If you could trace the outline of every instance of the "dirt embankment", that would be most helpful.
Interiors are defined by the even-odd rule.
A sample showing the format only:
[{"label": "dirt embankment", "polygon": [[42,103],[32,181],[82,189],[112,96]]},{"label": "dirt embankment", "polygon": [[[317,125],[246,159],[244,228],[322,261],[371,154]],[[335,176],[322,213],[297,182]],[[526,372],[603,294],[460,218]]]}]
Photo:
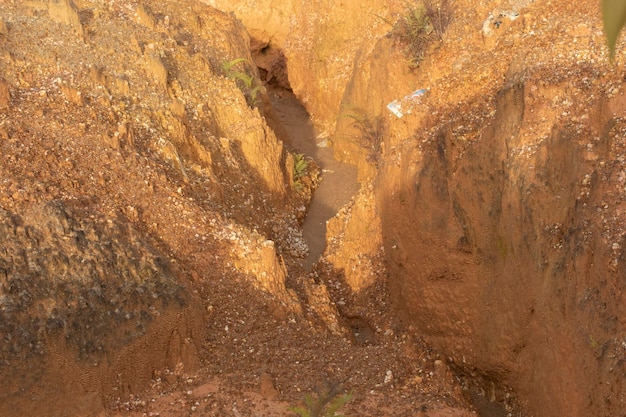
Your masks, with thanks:
[{"label": "dirt embankment", "polygon": [[[307,200],[307,182],[302,193],[292,191],[289,155],[261,114],[269,110],[264,90],[254,90],[243,74],[258,82],[257,68],[251,65],[248,35],[241,24],[226,14],[194,2],[183,8],[176,2],[11,1],[0,4],[0,149],[0,197],[2,233],[0,237],[0,372],[3,382],[0,406],[1,415],[90,415],[123,403],[155,382],[155,372],[171,371],[174,381],[198,369],[207,352],[201,348],[207,338],[206,307],[232,291],[218,285],[200,299],[201,283],[228,278],[272,296],[279,311],[298,310],[295,295],[285,287],[286,262],[297,265],[307,254],[298,226]],[[240,58],[242,62],[230,74],[224,64]]]},{"label": "dirt embankment", "polygon": [[[272,66],[288,63],[288,81],[295,94],[306,107],[318,129],[329,133],[333,132],[346,86],[353,81],[359,57],[369,56],[378,39],[390,31],[390,24],[400,11],[405,10],[401,1],[368,0],[359,2],[347,1],[339,3],[329,0],[313,2],[301,0],[269,0],[252,3],[220,0],[203,0],[204,2],[234,13],[247,28],[253,41],[253,49],[261,52],[254,57],[258,66],[266,71],[270,81],[274,73]],[[378,94],[375,89],[370,93]]]},{"label": "dirt embankment", "polygon": [[[339,118],[335,139],[357,137],[374,147],[381,137],[382,156],[374,163],[366,164],[368,152],[349,142],[337,144],[360,161],[362,175],[374,177],[393,304],[405,324],[446,353],[459,371],[484,379],[474,399],[487,403],[506,402],[512,386],[527,415],[552,416],[622,415],[626,401],[624,303],[626,201],[624,169],[625,95],[623,55],[618,56],[616,65],[609,64],[598,10],[592,2],[576,4],[566,2],[508,3],[473,8],[456,1],[454,20],[442,40],[412,76],[397,66],[403,58],[390,39],[382,39],[371,56],[363,60],[354,82],[347,88],[343,106],[361,107],[375,129],[368,130]],[[387,112],[385,104],[418,88],[430,89],[412,113],[399,120]]]}]

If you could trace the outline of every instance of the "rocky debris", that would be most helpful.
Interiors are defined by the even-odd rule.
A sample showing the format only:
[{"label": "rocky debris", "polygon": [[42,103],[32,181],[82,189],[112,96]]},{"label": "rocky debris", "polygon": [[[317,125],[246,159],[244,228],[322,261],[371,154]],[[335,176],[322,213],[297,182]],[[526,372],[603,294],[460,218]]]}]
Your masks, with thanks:
[{"label": "rocky debris", "polygon": [[299,310],[297,298],[285,285],[287,273],[285,265],[278,256],[275,243],[271,240],[264,239],[264,237],[255,232],[249,233],[243,228],[228,224],[227,228],[216,230],[217,238],[232,245],[231,250],[234,268],[253,277],[252,283],[259,289],[272,294],[290,309]]},{"label": "rocky debris", "polygon": [[305,280],[304,282],[307,304],[308,307],[318,320],[320,320],[333,334],[346,337],[350,337],[340,322],[340,315],[329,294],[327,286],[322,283],[317,283],[313,280]]}]

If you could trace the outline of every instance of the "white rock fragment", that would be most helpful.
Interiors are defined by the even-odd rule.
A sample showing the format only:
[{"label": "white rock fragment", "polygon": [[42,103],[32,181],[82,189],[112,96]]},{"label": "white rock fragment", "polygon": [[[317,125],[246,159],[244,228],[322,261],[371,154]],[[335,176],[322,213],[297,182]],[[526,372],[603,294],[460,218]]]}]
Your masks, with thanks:
[{"label": "white rock fragment", "polygon": [[386,373],[384,380],[384,384],[389,384],[393,382],[393,374],[391,370],[387,370]]}]

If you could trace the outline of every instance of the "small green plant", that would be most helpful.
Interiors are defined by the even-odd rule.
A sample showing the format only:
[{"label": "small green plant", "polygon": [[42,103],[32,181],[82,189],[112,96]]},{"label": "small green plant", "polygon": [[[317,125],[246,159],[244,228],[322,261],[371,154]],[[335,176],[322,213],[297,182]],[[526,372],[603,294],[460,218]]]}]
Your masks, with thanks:
[{"label": "small green plant", "polygon": [[306,175],[308,167],[308,163],[305,158],[303,154],[295,154],[294,157],[294,179],[298,179],[301,178]]},{"label": "small green plant", "polygon": [[304,154],[294,154],[293,177],[295,191],[302,191],[304,187],[301,180],[307,173],[308,169],[308,163],[305,158]]},{"label": "small green plant", "polygon": [[452,12],[450,0],[423,0],[416,5],[411,7],[398,19],[391,32],[391,35],[404,46],[406,52],[409,57],[409,63],[412,68],[417,68],[424,58],[430,44],[436,39],[443,40],[443,34],[447,28],[452,18]]},{"label": "small green plant", "polygon": [[603,22],[611,59],[614,59],[616,42],[622,29],[626,23],[626,2],[623,0],[602,0],[602,8]]},{"label": "small green plant", "polygon": [[301,417],[345,417],[341,414],[337,413],[345,404],[351,400],[353,395],[350,393],[341,394],[341,383],[327,384],[325,390],[317,391],[315,395],[307,394],[304,399],[305,407],[291,407],[289,410]]},{"label": "small green plant", "polygon": [[264,87],[257,82],[254,77],[248,74],[245,70],[241,71],[235,68],[239,64],[249,64],[248,60],[244,58],[238,58],[230,61],[226,61],[222,63],[222,68],[226,76],[231,79],[235,80],[239,87],[244,93],[250,105],[255,106],[258,104],[258,93],[263,91]]}]

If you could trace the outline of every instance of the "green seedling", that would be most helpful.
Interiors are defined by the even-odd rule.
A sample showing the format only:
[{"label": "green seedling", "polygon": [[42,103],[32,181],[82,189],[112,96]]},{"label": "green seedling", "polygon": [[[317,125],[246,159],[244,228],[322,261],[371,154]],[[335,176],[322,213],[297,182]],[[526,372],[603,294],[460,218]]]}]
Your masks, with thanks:
[{"label": "green seedling", "polygon": [[452,20],[451,0],[423,0],[409,8],[396,22],[390,34],[401,43],[405,47],[405,51],[408,57],[410,68],[417,68],[425,56],[429,47],[435,39],[443,41],[443,34]]},{"label": "green seedling", "polygon": [[297,179],[296,180],[301,178],[307,174],[308,167],[308,163],[305,158],[303,154],[295,154],[294,157],[294,179]]},{"label": "green seedling", "polygon": [[289,410],[301,417],[346,417],[337,413],[344,405],[352,399],[353,395],[350,393],[340,394],[340,383],[336,383],[326,387],[324,391],[319,391],[314,395],[307,394],[304,399],[304,407],[291,407]]},{"label": "green seedling", "polygon": [[308,170],[308,163],[305,158],[304,154],[294,154],[293,177],[294,185],[294,189],[299,192],[303,190],[304,186],[301,180],[307,174]]},{"label": "green seedling", "polygon": [[239,58],[229,61],[222,62],[222,68],[226,77],[234,80],[242,90],[246,96],[251,101],[252,105],[258,105],[258,94],[264,87],[261,85],[256,83],[255,78],[247,73],[245,69],[242,71],[235,68],[239,63],[251,65],[248,60],[244,58]]}]

